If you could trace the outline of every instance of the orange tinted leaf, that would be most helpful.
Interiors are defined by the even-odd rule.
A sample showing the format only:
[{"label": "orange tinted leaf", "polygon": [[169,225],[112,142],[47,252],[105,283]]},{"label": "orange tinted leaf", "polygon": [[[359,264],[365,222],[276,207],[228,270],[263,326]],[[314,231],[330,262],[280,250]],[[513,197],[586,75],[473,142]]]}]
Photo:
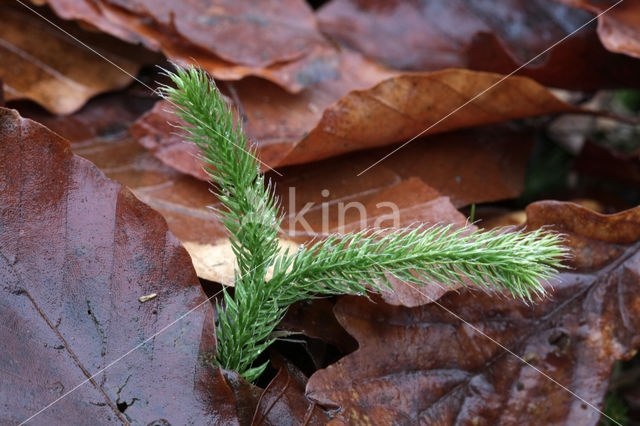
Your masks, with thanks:
[{"label": "orange tinted leaf", "polygon": [[[385,79],[371,88],[352,91],[345,95],[340,95],[353,85],[362,85],[381,76],[378,72],[373,72],[364,80],[346,79],[322,83],[298,95],[286,94],[276,87],[254,80],[233,84],[236,105],[244,121],[244,127],[249,137],[258,144],[262,161],[272,167],[310,162],[354,151],[407,141],[419,134],[423,136],[469,127],[540,115],[574,111],[579,109],[556,98],[550,91],[529,79],[520,77],[510,77],[501,82],[502,75],[462,70],[447,70],[426,74],[407,74]],[[162,102],[137,122],[131,130],[137,139],[166,163],[186,173],[206,179],[199,162],[194,156],[195,147],[182,143],[182,139],[166,121],[176,119],[171,116],[171,106]],[[360,172],[392,150],[388,150],[355,173]]]}]

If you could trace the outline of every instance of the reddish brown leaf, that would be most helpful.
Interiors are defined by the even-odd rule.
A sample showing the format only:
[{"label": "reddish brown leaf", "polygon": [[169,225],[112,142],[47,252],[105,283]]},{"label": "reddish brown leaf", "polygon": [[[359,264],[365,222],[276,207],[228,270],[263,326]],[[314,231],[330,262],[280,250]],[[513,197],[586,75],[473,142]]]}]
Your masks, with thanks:
[{"label": "reddish brown leaf", "polygon": [[[39,124],[21,118],[15,111],[0,109],[0,169],[0,275],[2,284],[0,302],[0,423],[14,424],[24,420],[86,380],[90,380],[38,416],[37,423],[93,424],[169,422],[173,424],[238,422],[233,393],[218,370],[201,364],[200,354],[216,350],[212,307],[206,300],[186,252],[168,229],[163,218],[138,200],[123,186],[108,179],[91,163],[72,154],[67,142]],[[154,292],[157,296],[145,302],[138,299]],[[189,317],[174,322],[191,309]],[[108,370],[89,378],[108,366]],[[119,359],[140,344],[138,349]]]},{"label": "reddish brown leaf", "polygon": [[[258,143],[262,162],[271,167],[315,161],[352,151],[382,146],[411,139],[433,126],[426,134],[440,133],[457,129],[545,114],[576,111],[575,107],[561,101],[545,88],[526,78],[512,77],[500,82],[501,75],[461,70],[447,70],[433,73],[403,75],[387,79],[370,89],[353,91],[335,102],[338,94],[355,83],[347,81],[323,83],[299,95],[287,95],[274,86],[265,87],[263,83],[253,80],[234,84],[235,101],[245,124],[245,128],[250,138]],[[200,165],[193,157],[196,148],[184,144],[166,121],[171,119],[170,106],[163,102],[138,122],[132,130],[137,139],[169,165],[200,178],[205,178]],[[380,159],[383,154],[365,167]],[[380,75],[372,72],[372,78]]]},{"label": "reddish brown leaf", "polygon": [[194,1],[183,2],[140,0],[131,1],[109,0],[97,2],[77,0],[42,0],[50,5],[57,14],[66,19],[75,19],[134,44],[140,42],[152,50],[161,51],[171,60],[180,64],[197,63],[222,80],[235,80],[251,75],[259,76],[270,80],[291,91],[296,92],[317,82],[329,78],[335,78],[340,72],[336,51],[318,31],[314,15],[304,0],[271,0],[258,2],[242,1],[209,3]]},{"label": "reddish brown leaf", "polygon": [[92,16],[88,10],[89,2],[62,0],[47,0],[48,5],[67,19],[85,19],[90,16],[88,23],[114,35],[123,36],[132,42],[141,41],[152,47],[158,43],[155,39],[147,38],[143,30],[132,26],[120,16],[128,15],[146,21],[149,27],[154,25],[166,33],[175,35],[232,63],[256,66],[265,66],[279,62],[291,61],[303,56],[314,47],[326,43],[318,31],[312,11],[303,0],[266,0],[257,4],[247,1],[226,2],[213,4],[191,0],[178,3],[167,1],[139,0],[130,1],[106,0],[95,3]]},{"label": "reddish brown leaf", "polygon": [[[613,87],[638,87],[639,82],[636,77],[640,72],[640,62],[622,55],[611,53],[602,46],[595,31],[584,30],[576,34],[552,49],[543,63],[528,66],[519,71],[517,75],[527,76],[547,86],[560,87],[571,90],[595,91]],[[468,60],[467,67],[471,69],[508,74],[519,68],[522,64],[509,50],[494,33],[478,33],[472,40],[468,48]]]},{"label": "reddish brown leaf", "polygon": [[274,366],[279,369],[276,376],[263,392],[253,419],[252,425],[275,425],[279,426],[292,425],[326,425],[329,419],[325,411],[307,399],[304,393],[307,378],[294,366],[286,360],[279,358],[274,358]]},{"label": "reddish brown leaf", "polygon": [[[476,331],[475,327],[594,405],[601,408],[613,361],[631,357],[640,345],[640,302],[638,289],[640,285],[640,208],[623,212],[616,216],[601,216],[570,204],[542,202],[531,205],[527,211],[531,228],[547,223],[569,235],[572,248],[577,249],[576,270],[564,273],[553,284],[553,296],[529,306],[513,300],[467,291],[442,297],[439,305],[431,304],[412,309],[371,303],[363,298],[345,297],[335,307],[337,318],[360,343],[360,349],[331,366],[314,374],[307,385],[307,396],[327,407],[341,407],[337,419],[348,423],[395,424],[569,424],[596,425],[600,417],[599,413]],[[580,249],[580,239],[590,239],[593,254]],[[594,265],[593,258],[599,259],[599,269],[582,269],[585,264]],[[455,313],[459,318],[453,316],[443,308]]]},{"label": "reddish brown leaf", "polygon": [[[496,72],[509,74],[591,19],[588,14],[552,1],[509,0],[485,3],[466,0],[406,2],[395,1],[332,0],[318,12],[320,26],[325,33],[366,55],[394,68],[421,71],[432,71],[452,67]],[[556,46],[551,52],[523,69],[519,74],[529,76],[544,84],[578,90],[595,90],[607,86],[638,86],[637,75],[640,70],[640,65],[634,61],[609,53],[599,41],[594,26],[584,29]]]},{"label": "reddish brown leaf", "polygon": [[[66,114],[76,111],[91,97],[102,92],[124,87],[131,82],[132,78],[122,71],[79,44],[56,28],[24,7],[13,3],[9,4],[2,2],[0,6],[2,21],[0,28],[0,74],[3,78],[7,101],[22,99],[29,99],[39,103],[53,113]],[[109,37],[103,37],[80,30],[76,27],[62,24],[59,20],[49,17],[82,40],[90,45],[131,75],[135,75],[141,66],[140,54],[133,55],[132,48]]]},{"label": "reddish brown leaf", "polygon": [[637,2],[631,1],[624,1],[620,2],[612,0],[603,1],[581,0],[557,0],[569,5],[581,8],[589,11],[595,14],[602,14],[598,20],[598,34],[602,42],[606,48],[613,52],[622,53],[635,57],[640,58],[640,6]]}]

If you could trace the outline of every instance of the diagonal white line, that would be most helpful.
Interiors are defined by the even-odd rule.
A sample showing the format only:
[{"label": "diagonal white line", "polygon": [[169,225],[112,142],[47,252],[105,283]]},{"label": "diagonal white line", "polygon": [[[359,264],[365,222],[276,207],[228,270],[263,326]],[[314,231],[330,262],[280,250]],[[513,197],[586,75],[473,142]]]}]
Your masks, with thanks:
[{"label": "diagonal white line", "polygon": [[453,110],[422,131],[417,134],[407,141],[356,175],[360,176],[386,159],[436,126],[486,93],[497,86],[516,73],[543,55],[575,34],[624,1],[625,0],[620,0],[614,4],[552,45],[520,66],[510,73],[506,75],[499,80]]},{"label": "diagonal white line", "polygon": [[[77,38],[44,16],[34,9],[30,7],[21,0],[14,0],[69,37],[107,62],[115,67],[152,92],[153,93],[157,92],[151,87],[121,67],[105,56]],[[219,132],[215,129],[200,120],[196,118],[201,125],[217,134],[231,144],[246,152],[246,147],[241,147]],[[283,175],[256,157],[256,160],[281,177]],[[168,99],[164,99],[175,107],[177,107],[177,105]]]},{"label": "diagonal white line", "polygon": [[472,329],[477,333],[483,336],[506,352],[513,356],[523,363],[537,372],[547,379],[567,392],[577,399],[584,403],[603,416],[618,426],[622,426],[619,422],[612,418],[597,407],[543,371],[533,365],[487,334],[472,324],[466,321],[460,316],[420,290],[419,288],[404,281],[400,281],[402,282],[428,299],[432,303],[439,307],[452,316]]}]

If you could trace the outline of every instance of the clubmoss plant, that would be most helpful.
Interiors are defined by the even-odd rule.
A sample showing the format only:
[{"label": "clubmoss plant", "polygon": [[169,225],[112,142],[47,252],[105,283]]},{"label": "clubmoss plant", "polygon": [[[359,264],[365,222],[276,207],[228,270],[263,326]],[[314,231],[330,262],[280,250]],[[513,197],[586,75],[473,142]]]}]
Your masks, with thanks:
[{"label": "clubmoss plant", "polygon": [[[415,227],[391,230],[367,230],[345,235],[334,235],[293,252],[279,250],[278,233],[282,219],[271,183],[266,183],[260,169],[255,147],[248,146],[240,125],[234,125],[230,109],[221,96],[212,79],[203,71],[193,67],[186,69],[177,67],[175,72],[166,72],[176,87],[164,86],[160,92],[175,106],[175,113],[188,124],[181,128],[188,134],[184,137],[199,147],[204,167],[224,208],[217,211],[228,232],[237,261],[234,296],[225,290],[222,304],[218,306],[216,363],[225,368],[236,370],[249,381],[254,381],[265,369],[267,363],[255,366],[254,361],[275,340],[273,332],[288,307],[295,302],[323,295],[344,294],[364,295],[391,287],[387,275],[418,286],[429,280],[446,285],[473,283],[484,290],[507,292],[515,297],[529,301],[535,296],[543,296],[545,292],[541,282],[555,273],[567,253],[559,236],[539,230],[532,232],[473,231],[469,229],[454,229],[450,226]],[[272,278],[267,278],[268,267],[273,267]]]}]

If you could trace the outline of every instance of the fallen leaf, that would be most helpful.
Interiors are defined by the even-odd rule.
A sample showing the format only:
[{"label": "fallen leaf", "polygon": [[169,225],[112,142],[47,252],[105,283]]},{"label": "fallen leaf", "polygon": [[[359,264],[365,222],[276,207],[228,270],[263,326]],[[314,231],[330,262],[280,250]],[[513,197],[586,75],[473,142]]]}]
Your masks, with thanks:
[{"label": "fallen leaf", "polygon": [[[640,62],[627,56],[611,53],[601,44],[595,31],[584,30],[577,33],[550,50],[544,62],[522,68],[515,74],[531,78],[544,85],[579,91],[596,91],[609,88],[630,87],[638,87],[639,82],[636,77],[640,72]],[[468,46],[467,65],[470,69],[507,74],[519,68],[522,64],[494,33],[481,33],[475,35]]]},{"label": "fallen leaf", "polygon": [[539,115],[575,111],[574,107],[559,100],[546,89],[533,81],[523,77],[510,77],[503,80],[501,75],[461,70],[446,70],[422,75],[405,75],[385,80],[370,90],[354,91],[327,109],[316,127],[290,150],[279,163],[284,164],[296,164],[329,157],[355,150],[383,146],[393,142],[407,141],[419,135],[440,133],[457,129]]},{"label": "fallen leaf", "polygon": [[[200,354],[216,351],[212,306],[207,301],[186,252],[168,229],[163,218],[138,200],[123,186],[108,179],[91,163],[72,154],[68,142],[39,124],[21,118],[14,110],[0,109],[0,165],[3,171],[0,181],[0,279],[0,326],[3,336],[0,342],[0,423],[16,424],[27,419],[49,404],[55,403],[36,417],[38,423],[150,424],[154,422],[175,424],[198,423],[237,423],[233,393],[219,370],[201,363]],[[137,298],[155,292],[156,298],[141,305]],[[177,321],[189,311],[189,316]]]},{"label": "fallen leaf", "polygon": [[[327,35],[373,59],[377,60],[393,68],[418,71],[433,71],[453,67],[509,74],[522,67],[517,74],[531,77],[546,85],[574,90],[597,90],[605,87],[638,86],[637,77],[640,65],[636,61],[607,51],[600,42],[596,33],[595,25],[584,28],[575,34],[569,34],[592,18],[589,14],[552,1],[509,0],[498,3],[481,3],[465,0],[454,0],[443,3],[435,0],[417,2],[342,0],[333,0],[324,5],[318,12],[319,26]],[[561,40],[561,43],[532,63],[526,63]]]},{"label": "fallen leaf", "polygon": [[557,0],[568,5],[581,8],[599,16],[598,21],[598,34],[605,47],[612,52],[621,53],[638,58],[640,58],[640,31],[639,27],[640,19],[640,5],[636,2],[615,1],[611,0],[604,1],[578,0]]},{"label": "fallen leaf", "polygon": [[[129,1],[106,0],[96,3],[94,9],[99,13],[92,14],[86,23],[118,36],[124,35],[130,43],[141,41],[153,48],[157,42],[146,35],[142,28],[129,27],[127,21],[117,19],[126,14],[147,22],[146,27],[157,26],[164,32],[186,40],[191,44],[206,50],[229,62],[254,66],[265,66],[280,62],[291,61],[303,56],[315,47],[327,43],[318,31],[313,12],[305,2],[300,0],[266,0],[257,4],[247,1],[224,2],[212,4],[190,0],[177,4],[170,1],[138,0]],[[66,18],[84,20],[90,2],[62,0],[46,0],[52,9]]]},{"label": "fallen leaf", "polygon": [[285,359],[278,357],[273,359],[274,367],[278,368],[278,372],[262,394],[251,425],[275,425],[279,426],[292,425],[325,425],[329,420],[327,413],[312,402],[307,399],[304,393],[307,378],[298,369]]},{"label": "fallen leaf", "polygon": [[527,220],[526,228],[535,229],[550,223],[556,229],[565,234],[574,256],[569,265],[580,271],[597,272],[618,257],[622,256],[627,250],[629,246],[640,240],[640,207],[609,215],[596,213],[576,203],[568,203],[557,201],[546,201],[531,204],[526,208]]},{"label": "fallen leaf", "polygon": [[[416,137],[513,119],[565,112],[578,112],[577,108],[558,99],[549,91],[532,80],[521,77],[511,77],[503,80],[501,75],[463,70],[446,70],[427,74],[407,74],[389,78],[368,89],[352,91],[340,99],[333,96],[354,85],[346,81],[344,87],[333,87],[334,82],[323,83],[299,95],[286,95],[277,87],[254,80],[234,83],[234,99],[249,139],[257,143],[264,168],[310,162],[358,150],[383,146],[398,142],[404,142]],[[132,133],[146,147],[171,166],[202,179],[206,178],[199,163],[194,157],[195,147],[185,144],[167,121],[177,122],[170,114],[170,105],[163,101],[143,117],[132,127]],[[370,77],[380,76],[375,71]]]},{"label": "fallen leaf", "polygon": [[183,2],[138,0],[132,1],[107,0],[98,2],[75,0],[39,0],[46,3],[63,19],[74,19],[132,43],[142,43],[149,49],[162,52],[172,61],[179,64],[197,64],[206,69],[219,79],[236,80],[252,75],[261,77],[272,81],[289,91],[296,92],[327,78],[335,78],[340,72],[336,49],[319,32],[313,12],[304,0],[270,0],[257,3],[249,1],[219,2],[212,4],[194,1]]},{"label": "fallen leaf", "polygon": [[[576,250],[575,270],[563,273],[552,282],[553,292],[550,297],[529,306],[521,302],[471,291],[447,294],[438,302],[411,309],[370,302],[364,298],[344,297],[335,308],[337,318],[360,343],[360,348],[337,363],[315,373],[307,383],[307,396],[327,408],[341,407],[336,420],[352,424],[539,424],[569,424],[596,425],[601,417],[598,412],[506,351],[505,347],[601,410],[613,361],[633,357],[640,342],[637,330],[640,325],[640,255],[638,244],[640,237],[640,207],[614,216],[602,216],[571,204],[540,201],[527,209],[530,229],[546,224],[568,235],[571,247]],[[582,239],[590,239],[591,251],[580,249]]]},{"label": "fallen leaf", "polygon": [[592,142],[587,142],[584,146],[576,160],[573,168],[578,172],[598,177],[611,178],[621,182],[625,182],[634,185],[640,184],[640,152],[625,153],[617,152]]},{"label": "fallen leaf", "polygon": [[6,101],[29,99],[35,101],[55,114],[69,114],[79,109],[90,98],[100,93],[124,87],[132,81],[131,75],[136,75],[142,63],[132,52],[132,48],[111,38],[84,32],[76,27],[65,25],[54,17],[48,16],[56,25],[60,25],[97,50],[121,69],[115,67],[27,9],[18,5],[1,2],[0,7],[2,22],[0,29],[0,74],[3,78]]},{"label": "fallen leaf", "polygon": [[[318,11],[318,20],[323,32],[370,57],[398,69],[407,69],[419,71],[432,71],[453,67],[457,68],[466,66],[466,47],[477,32],[492,32],[510,46],[510,50],[518,53],[521,60],[527,60],[566,35],[568,26],[576,27],[588,20],[589,14],[568,8],[564,5],[552,2],[529,2],[521,0],[507,0],[499,4],[470,2],[463,0],[452,0],[445,4],[432,0],[417,2],[398,2],[347,0],[331,0]],[[556,17],[562,16],[562,20],[549,19],[550,15]]]}]

